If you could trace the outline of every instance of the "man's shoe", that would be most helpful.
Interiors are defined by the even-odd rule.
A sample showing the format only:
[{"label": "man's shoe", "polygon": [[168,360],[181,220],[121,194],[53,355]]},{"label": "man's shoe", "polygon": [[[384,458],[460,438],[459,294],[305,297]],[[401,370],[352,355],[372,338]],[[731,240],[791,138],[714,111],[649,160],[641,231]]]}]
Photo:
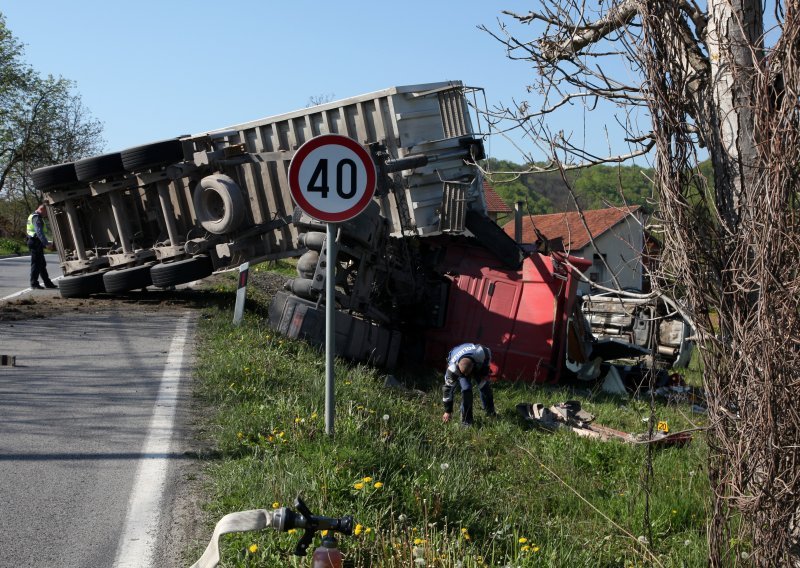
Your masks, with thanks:
[{"label": "man's shoe", "polygon": [[55,289],[59,287],[54,283],[52,282],[48,282],[50,283],[45,283],[45,288],[51,289]]},{"label": "man's shoe", "polygon": [[41,285],[37,283],[32,284],[29,286],[33,289],[44,289]]}]

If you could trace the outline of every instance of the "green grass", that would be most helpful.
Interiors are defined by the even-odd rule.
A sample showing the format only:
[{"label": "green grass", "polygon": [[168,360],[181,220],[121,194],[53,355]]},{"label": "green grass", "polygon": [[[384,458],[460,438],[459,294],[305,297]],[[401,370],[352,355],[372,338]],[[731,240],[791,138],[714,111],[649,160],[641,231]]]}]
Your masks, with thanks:
[{"label": "green grass", "polygon": [[20,254],[27,251],[27,247],[24,241],[17,239],[2,237],[4,238],[0,238],[0,256],[15,254]]},{"label": "green grass", "polygon": [[[706,566],[706,523],[709,494],[705,471],[707,448],[700,434],[687,447],[655,449],[650,485],[651,538],[645,546],[637,539],[648,534],[645,524],[647,446],[584,439],[568,431],[548,432],[534,429],[515,412],[517,402],[553,403],[575,398],[604,425],[631,432],[645,432],[650,411],[646,402],[551,387],[497,384],[495,394],[499,419],[484,418],[476,398],[476,426],[470,429],[441,422],[440,376],[432,370],[396,374],[407,390],[384,387],[385,374],[374,369],[337,360],[335,437],[324,434],[324,355],[317,349],[275,334],[263,320],[267,304],[253,290],[243,326],[231,326],[232,305],[209,309],[200,324],[197,395],[216,411],[211,429],[220,457],[207,465],[210,479],[207,513],[215,520],[232,511],[292,505],[300,494],[314,513],[331,516],[354,515],[360,534],[338,539],[345,555],[356,567],[459,566],[521,566],[620,567],[654,565],[677,567]],[[269,530],[224,537],[222,566],[308,566],[310,561],[291,556],[298,537]],[[657,406],[655,419],[667,421],[671,431],[702,425],[704,416],[692,415],[688,405]]]}]

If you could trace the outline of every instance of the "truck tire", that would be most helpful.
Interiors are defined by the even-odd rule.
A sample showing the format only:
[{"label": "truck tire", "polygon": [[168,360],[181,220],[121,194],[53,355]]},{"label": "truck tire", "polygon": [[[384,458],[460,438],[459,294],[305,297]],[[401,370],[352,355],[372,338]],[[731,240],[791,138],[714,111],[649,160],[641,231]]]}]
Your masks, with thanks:
[{"label": "truck tire", "polygon": [[83,159],[75,162],[75,168],[77,180],[87,182],[94,181],[117,175],[123,175],[125,171],[120,153],[112,153]]},{"label": "truck tire", "polygon": [[239,187],[230,177],[220,174],[203,177],[194,190],[193,199],[196,216],[202,227],[207,231],[214,234],[223,234],[236,230],[245,219],[245,203],[242,191]]},{"label": "truck tire", "polygon": [[59,280],[58,285],[60,294],[63,298],[86,297],[93,294],[102,293],[105,291],[102,271],[93,273],[83,274],[72,276],[65,276]]},{"label": "truck tire", "polygon": [[184,160],[182,145],[180,140],[176,138],[127,149],[122,151],[121,155],[124,169],[129,172],[137,172],[162,166],[167,166]]},{"label": "truck tire", "polygon": [[74,162],[70,162],[36,169],[31,174],[34,185],[38,191],[43,192],[66,185],[76,183],[78,179],[76,174]]},{"label": "truck tire", "polygon": [[107,271],[103,276],[103,281],[106,292],[111,293],[116,293],[145,288],[152,285],[152,278],[150,272],[150,265],[144,265]]},{"label": "truck tire", "polygon": [[199,255],[192,258],[158,264],[155,265],[150,268],[150,273],[153,285],[164,288],[199,280],[213,274],[213,267],[210,257],[203,255]]}]

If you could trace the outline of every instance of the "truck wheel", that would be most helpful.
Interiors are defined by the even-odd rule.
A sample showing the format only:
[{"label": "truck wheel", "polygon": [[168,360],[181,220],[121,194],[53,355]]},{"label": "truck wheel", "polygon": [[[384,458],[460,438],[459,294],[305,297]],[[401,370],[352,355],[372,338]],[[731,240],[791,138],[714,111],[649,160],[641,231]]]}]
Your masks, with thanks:
[{"label": "truck wheel", "polygon": [[34,185],[38,191],[45,191],[72,183],[76,183],[78,179],[76,175],[75,166],[74,162],[70,162],[36,169],[31,174]]},{"label": "truck wheel", "polygon": [[83,159],[75,162],[75,167],[76,175],[78,180],[88,182],[106,178],[115,175],[121,175],[125,173],[121,155],[120,153],[112,153]]},{"label": "truck wheel", "polygon": [[238,185],[229,177],[225,175],[218,174],[204,177],[197,185],[194,191],[193,200],[197,218],[203,228],[212,234],[223,234],[236,230],[245,219],[245,204],[242,192]]},{"label": "truck wheel", "polygon": [[181,141],[176,138],[127,149],[121,152],[122,161],[125,170],[131,172],[136,172],[161,166],[171,165],[184,159]]},{"label": "truck wheel", "polygon": [[152,280],[150,272],[150,265],[141,265],[122,269],[110,270],[103,275],[103,281],[106,292],[111,293],[125,292],[126,291],[146,288],[152,284]]},{"label": "truck wheel", "polygon": [[80,297],[86,297],[92,294],[102,293],[105,291],[103,277],[103,273],[99,272],[83,274],[72,276],[66,276],[60,279],[58,284],[60,295],[65,298]]},{"label": "truck wheel", "polygon": [[153,285],[158,287],[165,288],[202,279],[213,273],[213,267],[210,257],[203,255],[199,255],[191,258],[154,265],[150,269],[150,273]]}]

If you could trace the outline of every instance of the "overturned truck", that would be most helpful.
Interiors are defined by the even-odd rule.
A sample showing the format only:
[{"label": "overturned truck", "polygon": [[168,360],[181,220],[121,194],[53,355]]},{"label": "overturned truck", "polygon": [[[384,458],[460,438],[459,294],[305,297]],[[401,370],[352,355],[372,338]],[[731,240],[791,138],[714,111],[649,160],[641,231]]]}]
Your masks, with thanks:
[{"label": "overturned truck", "polygon": [[477,91],[455,81],[392,88],[222,129],[170,139],[37,170],[32,175],[37,188],[45,193],[64,276],[58,284],[64,297],[122,293],[151,286],[168,288],[252,263],[296,256],[298,273],[274,299],[270,307],[270,325],[289,336],[320,343],[324,342],[326,239],[325,226],[293,206],[287,168],[300,145],[321,134],[343,134],[367,148],[376,166],[378,184],[373,200],[361,215],[337,225],[337,254],[335,260],[336,344],[339,355],[389,368],[402,356],[440,366],[451,345],[468,340],[490,345],[502,379],[535,382],[554,381],[593,360],[594,342],[576,305],[576,276],[570,266],[585,262],[559,254],[525,254],[487,215],[481,172],[475,163],[484,158],[482,136],[474,129],[468,98]]}]

